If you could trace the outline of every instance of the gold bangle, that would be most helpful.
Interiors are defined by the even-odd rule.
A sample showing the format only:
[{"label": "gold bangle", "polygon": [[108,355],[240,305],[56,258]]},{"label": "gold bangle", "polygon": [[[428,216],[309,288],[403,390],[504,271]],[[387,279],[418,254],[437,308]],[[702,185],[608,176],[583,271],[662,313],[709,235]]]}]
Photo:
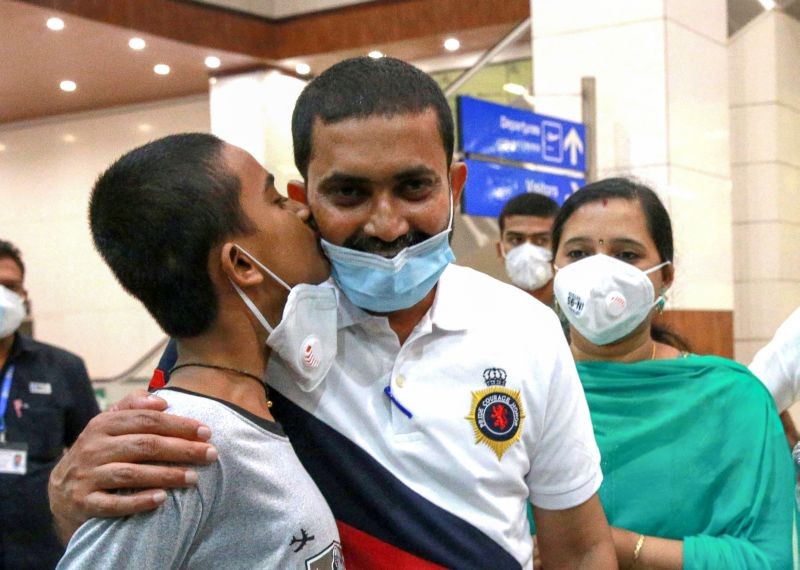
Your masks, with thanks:
[{"label": "gold bangle", "polygon": [[631,568],[635,566],[640,556],[646,537],[641,533],[634,548],[633,554],[633,558]]}]

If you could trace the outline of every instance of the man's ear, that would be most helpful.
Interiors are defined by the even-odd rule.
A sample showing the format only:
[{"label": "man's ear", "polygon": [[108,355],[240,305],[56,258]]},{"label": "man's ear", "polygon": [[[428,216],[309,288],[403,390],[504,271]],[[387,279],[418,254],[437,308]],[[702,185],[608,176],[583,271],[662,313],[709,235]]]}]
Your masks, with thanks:
[{"label": "man's ear", "polygon": [[305,183],[301,181],[295,180],[289,180],[287,187],[287,193],[289,198],[298,202],[308,205]]},{"label": "man's ear", "polygon": [[242,288],[257,285],[263,281],[263,275],[248,256],[243,253],[240,247],[235,244],[227,241],[222,247],[220,253],[220,262],[223,273],[236,284]]},{"label": "man's ear", "polygon": [[457,207],[460,203],[460,199],[467,177],[467,167],[464,162],[456,161],[458,162],[453,162],[450,168],[450,182],[453,193],[453,202]]},{"label": "man's ear", "polygon": [[496,244],[496,250],[498,258],[502,259],[504,258],[501,241],[497,241]]}]

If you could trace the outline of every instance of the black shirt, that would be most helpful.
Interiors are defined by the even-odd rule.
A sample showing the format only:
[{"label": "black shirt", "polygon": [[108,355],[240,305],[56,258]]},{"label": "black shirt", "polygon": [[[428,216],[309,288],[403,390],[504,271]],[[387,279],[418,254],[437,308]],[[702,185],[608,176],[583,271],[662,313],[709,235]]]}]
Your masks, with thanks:
[{"label": "black shirt", "polygon": [[89,421],[99,410],[84,363],[77,355],[16,333],[9,357],[0,372],[0,380],[4,377],[9,367],[14,366],[13,379],[5,415],[6,441],[10,443],[25,442],[28,446],[27,474],[23,475],[0,474],[0,569],[53,569],[64,551],[55,535],[47,497],[47,484],[50,473],[65,448],[72,444]]}]

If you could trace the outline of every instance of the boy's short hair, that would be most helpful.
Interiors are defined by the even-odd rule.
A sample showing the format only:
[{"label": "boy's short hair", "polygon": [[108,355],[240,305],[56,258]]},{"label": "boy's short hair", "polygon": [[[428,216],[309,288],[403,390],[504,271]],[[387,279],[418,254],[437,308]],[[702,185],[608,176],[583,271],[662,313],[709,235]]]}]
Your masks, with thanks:
[{"label": "boy's short hair", "polygon": [[93,188],[89,209],[90,226],[95,246],[122,286],[142,303],[166,333],[177,338],[197,336],[207,330],[217,316],[217,297],[208,272],[209,252],[229,235],[254,231],[240,204],[240,179],[226,168],[222,156],[224,142],[211,134],[189,133],[164,137],[128,152],[100,175]]},{"label": "boy's short hair", "polygon": [[498,218],[498,222],[501,236],[504,230],[505,219],[510,216],[533,216],[546,218],[551,217],[555,218],[559,211],[559,206],[555,201],[548,197],[541,194],[531,192],[518,195],[506,202]]}]

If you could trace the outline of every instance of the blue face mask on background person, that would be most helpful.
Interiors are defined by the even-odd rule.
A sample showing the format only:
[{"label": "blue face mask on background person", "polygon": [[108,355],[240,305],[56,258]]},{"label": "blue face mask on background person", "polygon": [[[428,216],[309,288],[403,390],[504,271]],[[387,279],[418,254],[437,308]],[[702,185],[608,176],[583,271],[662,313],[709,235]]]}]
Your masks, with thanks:
[{"label": "blue face mask on background person", "polygon": [[332,244],[322,238],[321,245],[331,263],[333,277],[343,292],[352,303],[365,310],[383,313],[409,308],[421,301],[433,288],[448,264],[455,260],[449,241],[453,218],[453,197],[450,189],[450,211],[448,225],[446,229],[422,242],[404,249],[391,258]]}]

